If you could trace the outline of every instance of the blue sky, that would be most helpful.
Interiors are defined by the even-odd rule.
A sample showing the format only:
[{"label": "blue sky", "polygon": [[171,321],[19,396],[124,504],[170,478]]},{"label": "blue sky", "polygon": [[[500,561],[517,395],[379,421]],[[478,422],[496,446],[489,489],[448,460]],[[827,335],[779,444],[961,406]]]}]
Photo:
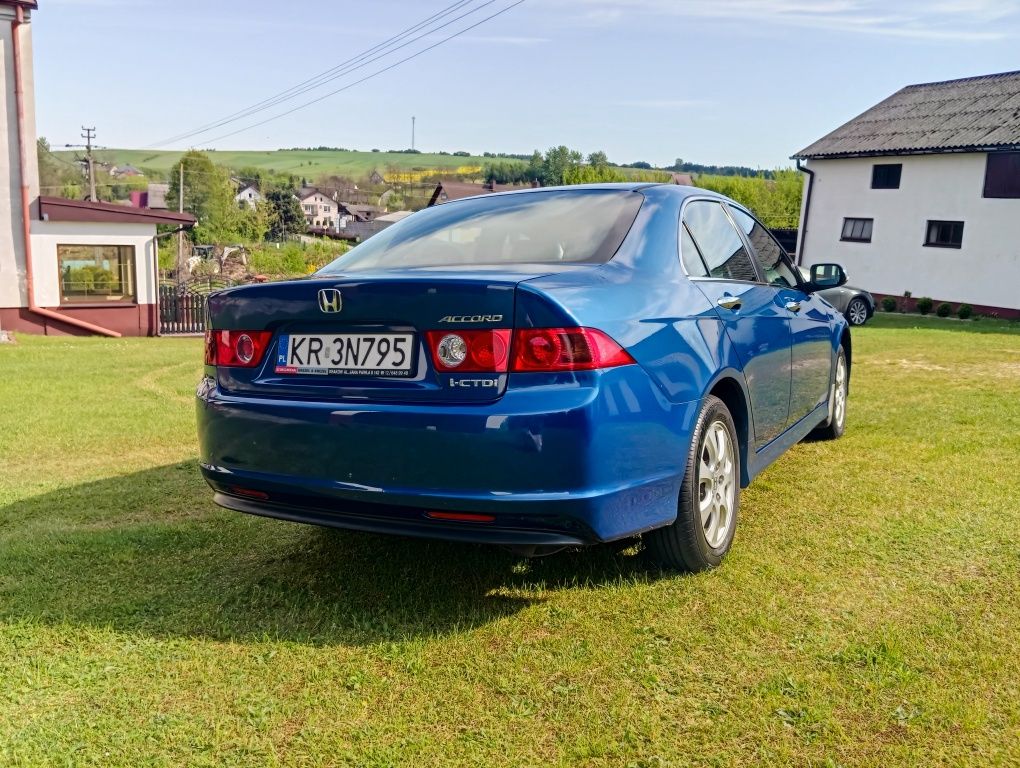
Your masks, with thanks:
[{"label": "blue sky", "polygon": [[[418,149],[527,152],[563,143],[586,152],[603,149],[613,161],[668,164],[678,157],[697,162],[770,167],[789,164],[788,156],[906,84],[1020,69],[1020,0],[564,0],[530,0],[392,70],[293,114],[226,138],[222,136],[356,80],[511,4],[507,0],[472,0],[443,20],[477,9],[464,19],[354,73],[259,115],[160,148],[264,149],[315,145],[392,149],[410,146],[410,116],[416,116]],[[244,109],[359,54],[454,3],[448,0],[301,3],[260,0],[42,0],[33,18],[38,132],[55,144],[77,141],[81,124],[96,125],[100,145],[144,148]]]}]

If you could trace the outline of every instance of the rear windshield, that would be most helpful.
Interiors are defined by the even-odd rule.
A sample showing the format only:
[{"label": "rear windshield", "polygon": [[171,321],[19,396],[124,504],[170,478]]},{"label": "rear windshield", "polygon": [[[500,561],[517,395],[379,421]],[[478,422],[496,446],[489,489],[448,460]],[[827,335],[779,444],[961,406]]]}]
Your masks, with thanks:
[{"label": "rear windshield", "polygon": [[628,190],[589,190],[557,190],[504,195],[494,195],[448,203],[424,210],[393,225],[367,240],[319,271],[320,275],[391,268],[424,267],[470,268],[485,265],[575,263],[603,263],[611,259],[621,244],[636,216],[644,197]]}]

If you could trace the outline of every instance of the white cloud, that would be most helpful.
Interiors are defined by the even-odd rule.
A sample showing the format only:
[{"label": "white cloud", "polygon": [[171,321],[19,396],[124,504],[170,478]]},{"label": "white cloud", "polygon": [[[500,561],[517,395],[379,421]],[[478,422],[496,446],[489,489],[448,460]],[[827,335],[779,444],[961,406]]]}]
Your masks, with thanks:
[{"label": "white cloud", "polygon": [[891,3],[879,0],[553,0],[563,6],[569,6],[590,24],[616,24],[635,16],[666,16],[708,19],[767,25],[822,29],[839,32],[928,40],[982,41],[1003,39],[1020,33],[1020,2],[1016,0],[939,0],[932,2],[913,0]]}]

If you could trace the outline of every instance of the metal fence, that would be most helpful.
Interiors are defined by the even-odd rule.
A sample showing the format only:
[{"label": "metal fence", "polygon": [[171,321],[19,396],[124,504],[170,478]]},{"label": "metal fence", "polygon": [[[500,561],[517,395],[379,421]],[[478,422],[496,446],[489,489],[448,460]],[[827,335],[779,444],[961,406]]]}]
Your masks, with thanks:
[{"label": "metal fence", "polygon": [[232,281],[220,278],[212,277],[191,280],[181,283],[162,283],[159,287],[159,335],[192,334],[205,332],[207,321],[207,298],[210,292],[233,285]]}]

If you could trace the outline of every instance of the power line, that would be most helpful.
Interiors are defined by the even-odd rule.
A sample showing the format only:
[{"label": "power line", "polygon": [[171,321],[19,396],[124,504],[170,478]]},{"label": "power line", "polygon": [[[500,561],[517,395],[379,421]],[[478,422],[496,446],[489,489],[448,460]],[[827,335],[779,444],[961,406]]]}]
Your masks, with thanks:
[{"label": "power line", "polygon": [[320,102],[393,69],[477,27],[525,2],[525,0],[518,0],[496,12],[410,55],[342,87],[271,117],[236,130],[207,140],[205,144],[215,142],[263,125]]},{"label": "power line", "polygon": [[[161,141],[149,146],[155,147],[171,143],[203,133],[265,110],[289,100],[367,65],[415,42],[423,37],[442,29],[496,1],[489,0],[481,5],[441,25],[427,29],[423,35],[404,42],[400,45],[391,48],[393,43],[397,42],[471,3],[476,0],[459,0],[441,11],[432,15],[392,37],[333,67],[253,105],[212,122]],[[381,50],[378,56],[364,60]]]},{"label": "power line", "polygon": [[256,104],[206,125],[192,132],[186,132],[168,141],[185,138],[196,132],[201,132],[202,129],[218,127],[231,119],[244,117],[274,105],[327,82],[332,74],[360,61],[380,49],[387,47],[392,43],[460,8],[475,0],[460,0],[438,13],[430,16],[395,36],[321,73]]},{"label": "power line", "polygon": [[81,169],[78,163],[73,163],[57,155],[49,148],[42,144],[38,144],[42,149],[56,161],[63,163],[80,171]]}]

